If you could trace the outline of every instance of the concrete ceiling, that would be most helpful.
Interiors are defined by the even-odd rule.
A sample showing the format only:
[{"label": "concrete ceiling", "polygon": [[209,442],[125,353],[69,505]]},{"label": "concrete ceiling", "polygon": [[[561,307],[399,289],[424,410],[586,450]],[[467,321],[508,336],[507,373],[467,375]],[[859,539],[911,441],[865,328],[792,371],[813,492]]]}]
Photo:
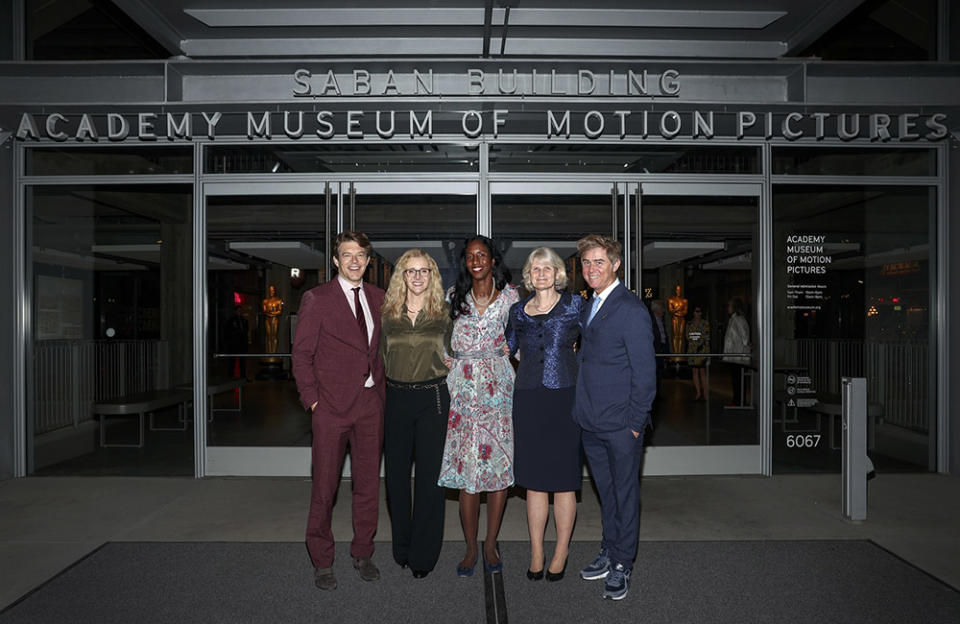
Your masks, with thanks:
[{"label": "concrete ceiling", "polygon": [[741,58],[746,59],[771,59],[802,50],[860,4],[863,0],[595,0],[588,3],[569,0],[340,0],[322,3],[308,0],[279,0],[269,3],[258,0],[114,0],[118,6],[165,47],[192,58],[281,57],[501,57]]}]

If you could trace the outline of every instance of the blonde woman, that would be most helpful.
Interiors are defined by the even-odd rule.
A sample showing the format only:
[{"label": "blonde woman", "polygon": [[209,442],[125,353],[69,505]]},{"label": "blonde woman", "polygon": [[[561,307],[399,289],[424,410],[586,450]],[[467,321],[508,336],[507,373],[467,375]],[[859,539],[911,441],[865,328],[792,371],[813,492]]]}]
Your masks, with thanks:
[{"label": "blonde woman", "polygon": [[[399,258],[389,284],[382,310],[382,325],[380,347],[386,374],[386,399],[384,452],[387,496],[391,512],[394,560],[402,567],[410,567],[415,578],[423,578],[435,567],[442,545],[445,490],[437,484],[445,440],[450,400],[446,383],[447,367],[445,363],[446,351],[452,324],[436,262],[424,251],[412,248]],[[416,464],[414,492],[411,497],[411,466]]]},{"label": "blonde woman", "polygon": [[[576,495],[582,484],[581,431],[571,415],[578,370],[574,345],[580,334],[579,320],[585,303],[582,297],[564,291],[568,281],[563,261],[553,249],[541,246],[530,254],[523,269],[524,286],[533,294],[511,307],[506,336],[512,354],[519,352],[519,366],[516,377],[513,407],[515,441],[514,464],[516,483],[527,489],[527,514],[531,548],[531,562],[527,572],[527,579],[557,581],[563,577],[577,508]],[[554,493],[554,517],[557,535],[555,550],[547,566],[544,551],[544,531],[549,517],[549,493]]]}]

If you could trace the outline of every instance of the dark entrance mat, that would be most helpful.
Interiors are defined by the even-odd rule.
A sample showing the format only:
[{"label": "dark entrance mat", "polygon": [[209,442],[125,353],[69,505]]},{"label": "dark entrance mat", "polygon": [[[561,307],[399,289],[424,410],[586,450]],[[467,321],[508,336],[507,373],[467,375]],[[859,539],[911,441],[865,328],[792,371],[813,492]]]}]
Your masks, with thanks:
[{"label": "dark entrance mat", "polygon": [[459,542],[446,542],[436,571],[419,581],[393,563],[388,544],[379,543],[376,557],[383,579],[367,584],[351,570],[347,544],[339,544],[335,569],[340,585],[334,592],[317,591],[303,543],[108,543],[1,613],[0,624],[132,623],[336,623],[453,622],[466,624],[488,622],[572,622],[715,623],[771,622],[955,624],[960,621],[960,593],[869,541],[845,541],[770,541],[642,542],[628,597],[615,603],[601,599],[602,581],[581,581],[577,570],[594,558],[596,543],[573,543],[566,578],[556,583],[527,581],[528,543],[500,542],[506,610],[486,604],[480,564],[473,578],[457,579],[454,570],[463,548]]},{"label": "dark entrance mat", "polygon": [[511,622],[554,622],[721,623],[895,623],[954,624],[960,621],[960,593],[869,541],[763,541],[641,542],[628,597],[618,603],[602,599],[603,581],[582,581],[578,569],[593,560],[599,545],[583,542],[572,544],[566,576],[559,582],[530,581],[524,576],[530,558],[527,543],[501,541],[507,611]]},{"label": "dark entrance mat", "polygon": [[363,582],[352,569],[348,544],[338,544],[335,571],[340,587],[328,593],[315,588],[309,559],[303,543],[108,543],[1,613],[0,623],[49,624],[213,623],[250,624],[254,623],[287,624],[331,622],[344,623],[435,622],[455,620],[467,624],[486,622],[483,580],[479,572],[469,579],[458,579],[454,571],[463,551],[460,544],[446,543],[436,570],[424,579],[417,579],[392,561],[389,544],[379,543],[374,559],[381,571],[381,581]]}]

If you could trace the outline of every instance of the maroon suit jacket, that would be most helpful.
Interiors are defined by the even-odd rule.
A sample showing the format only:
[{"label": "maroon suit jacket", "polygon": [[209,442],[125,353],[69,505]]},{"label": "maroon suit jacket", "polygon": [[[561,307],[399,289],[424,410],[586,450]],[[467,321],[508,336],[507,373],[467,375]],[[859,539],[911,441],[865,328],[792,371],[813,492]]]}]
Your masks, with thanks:
[{"label": "maroon suit jacket", "polygon": [[365,385],[368,371],[373,374],[374,386],[382,401],[385,396],[385,374],[378,347],[381,329],[381,309],[385,294],[383,290],[366,282],[363,287],[374,324],[371,341],[368,345],[337,278],[304,293],[299,308],[297,326],[292,349],[292,368],[302,405],[307,409],[316,401],[318,409],[330,413],[344,413],[353,405]]}]

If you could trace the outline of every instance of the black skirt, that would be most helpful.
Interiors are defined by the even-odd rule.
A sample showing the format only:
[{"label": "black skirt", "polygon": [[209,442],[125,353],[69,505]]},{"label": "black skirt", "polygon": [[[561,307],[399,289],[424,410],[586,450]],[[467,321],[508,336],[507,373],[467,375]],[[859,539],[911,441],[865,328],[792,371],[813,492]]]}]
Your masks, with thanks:
[{"label": "black skirt", "polygon": [[538,389],[515,389],[513,408],[514,434],[514,468],[516,484],[531,490],[551,492],[573,491],[580,490],[582,483],[582,459],[579,427],[572,417],[575,388],[550,389],[542,387]]}]

